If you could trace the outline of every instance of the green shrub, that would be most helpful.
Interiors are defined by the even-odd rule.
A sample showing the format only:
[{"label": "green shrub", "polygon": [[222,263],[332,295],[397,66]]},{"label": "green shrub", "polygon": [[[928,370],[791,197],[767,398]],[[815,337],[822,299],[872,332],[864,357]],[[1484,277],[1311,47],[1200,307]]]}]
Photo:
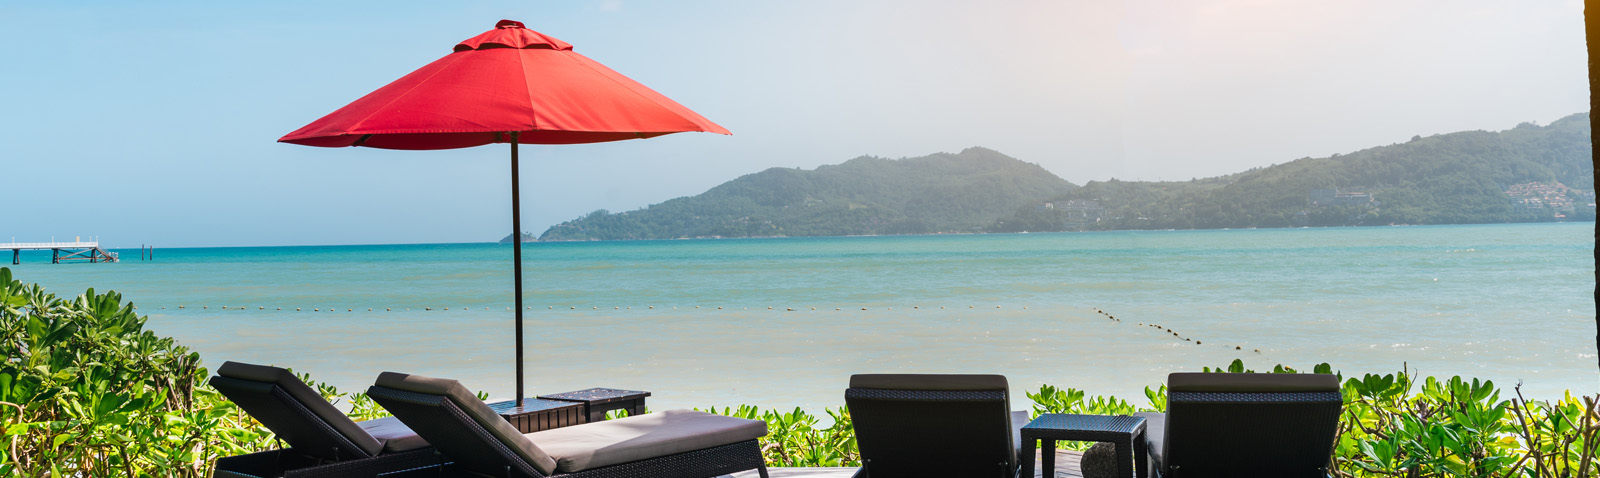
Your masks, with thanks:
[{"label": "green shrub", "polygon": [[[199,366],[201,357],[172,340],[143,329],[147,317],[140,317],[115,291],[99,295],[92,289],[70,301],[45,292],[39,285],[17,282],[8,268],[0,268],[0,350],[7,358],[0,366],[0,476],[163,477],[210,477],[216,458],[275,448],[274,435],[204,383],[209,373]],[[357,419],[381,416],[384,412],[363,395],[343,395],[332,387],[302,377],[323,395],[335,403],[347,397]]]},{"label": "green shrub", "polygon": [[729,407],[719,410],[715,407],[708,408],[707,412],[749,419],[758,419],[768,422],[768,435],[761,439],[763,456],[769,466],[782,467],[838,467],[861,466],[860,454],[856,444],[852,422],[847,410],[843,407],[824,410],[833,419],[831,424],[825,428],[816,427],[821,419],[798,408],[786,413],[773,410],[761,411],[755,406],[741,405],[737,408]]},{"label": "green shrub", "polygon": [[1595,475],[1594,457],[1600,446],[1597,436],[1595,399],[1589,397],[1575,398],[1568,392],[1563,399],[1547,402],[1529,401],[1521,397],[1520,384],[1514,388],[1517,399],[1501,400],[1501,391],[1490,381],[1424,378],[1414,394],[1417,378],[1404,370],[1398,374],[1378,375],[1369,374],[1344,381],[1343,392],[1346,405],[1334,457],[1342,476],[1467,477],[1575,477]]}]

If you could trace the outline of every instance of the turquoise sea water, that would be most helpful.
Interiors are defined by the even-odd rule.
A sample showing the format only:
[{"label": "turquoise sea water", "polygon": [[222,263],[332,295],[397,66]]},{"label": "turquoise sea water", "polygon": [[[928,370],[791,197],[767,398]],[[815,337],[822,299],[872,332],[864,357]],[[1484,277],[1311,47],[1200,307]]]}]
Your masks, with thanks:
[{"label": "turquoise sea water", "polygon": [[[840,405],[849,374],[875,372],[1004,373],[1016,398],[1043,383],[1142,400],[1141,387],[1160,383],[1167,373],[1225,364],[1238,357],[1254,368],[1327,362],[1346,372],[1392,372],[1405,365],[1426,375],[1475,375],[1508,386],[1521,379],[1529,397],[1593,390],[1597,383],[1592,223],[1559,224],[651,241],[527,244],[524,248],[529,392],[548,393],[598,386],[652,390],[651,408],[745,404],[814,410]],[[159,249],[154,262],[140,262],[138,249],[120,251],[123,263],[50,265],[47,253],[25,254],[16,276],[71,296],[88,287],[117,290],[151,317],[149,326],[199,351],[210,366],[232,359],[286,365],[348,390],[362,390],[382,370],[451,377],[501,398],[513,393],[510,245],[491,244]]]}]

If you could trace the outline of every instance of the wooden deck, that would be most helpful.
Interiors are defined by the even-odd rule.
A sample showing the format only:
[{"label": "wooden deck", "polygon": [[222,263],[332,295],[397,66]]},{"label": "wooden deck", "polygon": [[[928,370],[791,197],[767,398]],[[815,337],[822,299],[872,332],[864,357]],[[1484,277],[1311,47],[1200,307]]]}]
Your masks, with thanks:
[{"label": "wooden deck", "polygon": [[[775,468],[768,468],[770,478],[849,478],[856,472],[855,468]],[[1056,469],[1053,478],[1082,478],[1079,468],[1079,462],[1082,452],[1057,450]],[[759,478],[759,474],[755,471],[748,471],[726,476],[720,478]],[[1035,461],[1035,478],[1042,478],[1041,462]]]}]

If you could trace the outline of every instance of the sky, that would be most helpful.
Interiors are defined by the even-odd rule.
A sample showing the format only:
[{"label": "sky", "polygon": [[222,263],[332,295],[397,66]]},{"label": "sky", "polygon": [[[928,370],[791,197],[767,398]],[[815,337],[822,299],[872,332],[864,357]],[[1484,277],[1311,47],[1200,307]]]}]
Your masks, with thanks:
[{"label": "sky", "polygon": [[500,18],[519,20],[729,128],[733,136],[699,133],[591,145],[523,146],[521,170],[523,228],[533,233],[597,209],[625,211],[700,192],[736,177],[774,167],[810,169],[866,155],[900,159],[981,146],[1036,164],[1075,184],[1107,179],[1188,180],[1463,130],[1504,130],[1529,121],[1545,124],[1588,108],[1582,4],[1579,0],[1340,0],[1094,0],[1072,1],[821,0],[766,2],[732,0],[123,2],[0,2],[0,185],[9,204],[0,215],[0,242],[97,237],[110,247],[171,247],[490,242],[510,233],[509,150],[504,144],[438,152],[313,147],[276,143],[276,139],[449,52],[456,43],[490,29]]}]

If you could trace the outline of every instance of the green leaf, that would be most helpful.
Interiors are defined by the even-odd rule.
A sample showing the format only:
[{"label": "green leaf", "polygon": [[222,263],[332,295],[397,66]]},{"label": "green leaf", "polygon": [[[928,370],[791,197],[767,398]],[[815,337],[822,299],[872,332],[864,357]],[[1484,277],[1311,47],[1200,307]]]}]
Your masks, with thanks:
[{"label": "green leaf", "polygon": [[25,435],[34,424],[28,423],[15,423],[8,425],[5,429],[5,435]]}]

